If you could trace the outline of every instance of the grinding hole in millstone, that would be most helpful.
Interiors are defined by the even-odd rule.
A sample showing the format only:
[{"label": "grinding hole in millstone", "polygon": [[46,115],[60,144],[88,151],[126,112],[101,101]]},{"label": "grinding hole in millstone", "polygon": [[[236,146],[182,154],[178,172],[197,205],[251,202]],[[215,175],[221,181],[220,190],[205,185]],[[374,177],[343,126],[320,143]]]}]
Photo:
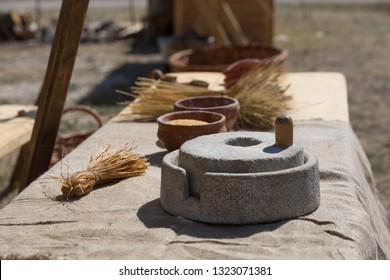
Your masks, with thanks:
[{"label": "grinding hole in millstone", "polygon": [[247,137],[240,137],[236,138],[227,139],[226,144],[232,146],[237,146],[246,147],[258,145],[262,143],[259,139]]}]

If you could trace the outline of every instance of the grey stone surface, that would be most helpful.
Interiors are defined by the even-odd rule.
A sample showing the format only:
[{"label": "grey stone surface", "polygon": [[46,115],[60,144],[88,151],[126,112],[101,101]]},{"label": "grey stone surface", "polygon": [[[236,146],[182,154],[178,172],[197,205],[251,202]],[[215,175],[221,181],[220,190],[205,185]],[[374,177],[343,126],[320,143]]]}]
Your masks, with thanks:
[{"label": "grey stone surface", "polygon": [[295,144],[287,148],[275,147],[274,142],[274,136],[268,133],[252,132],[230,132],[199,137],[185,143],[181,148],[165,156],[163,161],[161,183],[161,204],[165,210],[175,215],[180,215],[193,220],[210,223],[231,224],[241,224],[260,223],[281,220],[307,214],[317,209],[320,203],[318,164],[316,156],[308,152],[304,152],[301,145]]}]

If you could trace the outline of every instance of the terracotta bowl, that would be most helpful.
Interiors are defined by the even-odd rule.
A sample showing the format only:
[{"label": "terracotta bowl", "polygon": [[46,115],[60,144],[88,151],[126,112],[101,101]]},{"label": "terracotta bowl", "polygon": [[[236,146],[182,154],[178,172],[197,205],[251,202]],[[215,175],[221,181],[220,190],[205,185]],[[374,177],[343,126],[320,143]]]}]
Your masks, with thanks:
[{"label": "terracotta bowl", "polygon": [[240,107],[238,100],[230,97],[222,96],[202,96],[198,97],[191,97],[179,100],[175,102],[174,107],[175,111],[193,110],[194,111],[208,111],[223,114],[226,118],[226,122],[225,124],[227,131],[231,131],[233,127],[236,122],[239,115]]},{"label": "terracotta bowl", "polygon": [[[188,140],[204,135],[213,134],[226,131],[225,123],[226,119],[224,115],[218,113],[202,111],[181,111],[177,112],[174,112],[162,115],[157,119],[158,125],[158,129],[157,136],[160,141],[169,152],[180,148],[181,145]],[[203,124],[191,124],[193,125],[176,124],[168,123],[171,121],[179,121],[177,120],[183,121],[184,120],[199,121],[206,122]]]}]

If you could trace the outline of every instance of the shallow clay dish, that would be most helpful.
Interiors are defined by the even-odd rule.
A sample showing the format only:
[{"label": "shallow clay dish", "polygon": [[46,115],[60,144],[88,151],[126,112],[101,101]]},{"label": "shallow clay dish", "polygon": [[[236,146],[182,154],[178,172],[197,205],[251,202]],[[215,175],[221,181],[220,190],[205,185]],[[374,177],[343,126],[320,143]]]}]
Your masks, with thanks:
[{"label": "shallow clay dish", "polygon": [[239,115],[240,107],[238,100],[230,97],[222,96],[201,96],[197,97],[191,97],[179,100],[175,102],[174,107],[175,111],[193,110],[196,111],[208,111],[223,114],[226,118],[226,122],[225,124],[227,131],[231,131]]},{"label": "shallow clay dish", "polygon": [[[162,144],[169,152],[177,149],[186,141],[197,137],[203,135],[213,134],[226,131],[225,123],[226,119],[224,115],[218,113],[203,111],[180,111],[166,114],[161,116],[157,119],[158,125],[158,130],[157,134],[158,138]],[[194,124],[190,125],[187,123],[191,123],[191,120],[204,122],[204,124]],[[184,124],[177,124],[177,120],[188,120],[183,122]]]}]

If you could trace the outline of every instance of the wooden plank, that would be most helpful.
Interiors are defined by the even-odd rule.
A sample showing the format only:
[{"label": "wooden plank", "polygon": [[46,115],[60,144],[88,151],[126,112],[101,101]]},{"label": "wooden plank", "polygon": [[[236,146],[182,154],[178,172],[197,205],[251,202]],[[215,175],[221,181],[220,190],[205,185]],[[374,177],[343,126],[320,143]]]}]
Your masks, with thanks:
[{"label": "wooden plank", "polygon": [[28,153],[22,175],[20,189],[21,190],[47,170],[56,138],[67,93],[83,27],[88,6],[90,0],[63,0],[61,8],[56,32],[53,43],[48,65],[42,90],[39,100],[37,114]]},{"label": "wooden plank", "polygon": [[[36,106],[26,105],[0,105],[0,158],[14,151],[19,148],[30,140],[33,128],[34,122],[34,114],[29,114],[29,112],[36,111]],[[26,116],[17,116],[18,112],[22,110],[28,113]]]},{"label": "wooden plank", "polygon": [[273,39],[274,17],[274,0],[242,0],[238,1],[234,0],[225,0],[229,4],[242,28],[243,32],[251,42],[258,42],[268,44],[272,44]]},{"label": "wooden plank", "polygon": [[217,43],[224,45],[228,45],[232,43],[223,25],[219,20],[215,11],[207,0],[193,0],[192,2],[195,4],[198,12],[202,18],[204,23],[206,24],[207,28],[211,34],[211,35],[215,37]]},{"label": "wooden plank", "polygon": [[[272,45],[274,22],[274,0],[207,0],[207,7],[209,7],[221,9],[221,3],[226,2],[228,3],[236,18],[240,25],[243,32],[250,42],[260,42]],[[196,8],[195,4],[199,5],[198,0],[193,1],[175,0],[174,3],[174,14],[173,19],[175,35],[182,35],[191,30],[196,32],[200,35],[204,36],[211,35],[208,29],[209,24],[206,25],[204,17],[201,17]]]},{"label": "wooden plank", "polygon": [[183,34],[188,31],[184,29],[189,24],[185,23],[186,18],[184,13],[182,12],[186,10],[185,5],[186,3],[190,3],[188,1],[176,0],[174,0],[173,11],[173,30],[175,34]]},{"label": "wooden plank", "polygon": [[241,27],[230,6],[227,2],[222,2],[222,10],[221,19],[225,27],[232,39],[235,44],[240,45],[248,45],[250,42],[244,33]]},{"label": "wooden plank", "polygon": [[[18,116],[18,112],[23,111],[25,111],[27,115],[30,111],[36,111],[37,107],[33,105],[13,104],[1,104],[0,107],[0,124],[12,119]],[[3,132],[1,129],[0,131]]]},{"label": "wooden plank", "polygon": [[[196,1],[180,0],[173,0],[173,30],[175,35],[184,35],[190,32],[195,32],[201,36],[209,36],[211,35],[205,23],[199,13],[196,6]],[[216,7],[220,0],[208,0],[207,3],[213,7]]]}]

